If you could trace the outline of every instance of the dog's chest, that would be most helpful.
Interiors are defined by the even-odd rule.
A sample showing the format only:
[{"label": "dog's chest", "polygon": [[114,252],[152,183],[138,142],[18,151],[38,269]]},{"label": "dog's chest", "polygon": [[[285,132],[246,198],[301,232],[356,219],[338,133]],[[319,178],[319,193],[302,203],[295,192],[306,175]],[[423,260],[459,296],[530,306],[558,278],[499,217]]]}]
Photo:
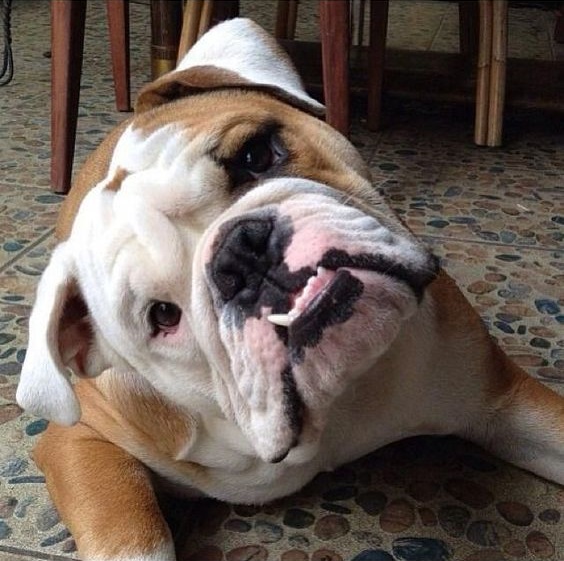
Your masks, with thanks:
[{"label": "dog's chest", "polygon": [[265,462],[258,458],[251,445],[236,425],[224,419],[210,416],[200,419],[191,439],[175,458],[177,466],[196,464],[202,467],[202,472],[180,470],[185,474],[183,478],[187,486],[194,487],[206,494],[222,500],[245,503],[262,503],[295,492],[304,485],[321,469],[319,456],[305,462],[297,463],[282,462],[277,464]]}]

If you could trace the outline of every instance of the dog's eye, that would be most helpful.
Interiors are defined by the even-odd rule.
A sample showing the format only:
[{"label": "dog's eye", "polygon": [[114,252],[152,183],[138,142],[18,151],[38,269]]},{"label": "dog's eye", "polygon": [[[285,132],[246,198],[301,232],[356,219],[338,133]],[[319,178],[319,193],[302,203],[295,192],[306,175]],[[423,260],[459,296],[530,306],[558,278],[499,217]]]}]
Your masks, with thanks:
[{"label": "dog's eye", "polygon": [[258,174],[263,173],[272,166],[274,158],[274,154],[271,146],[267,139],[261,138],[257,138],[248,142],[240,153],[239,160],[236,164],[243,170],[245,170],[253,174]]},{"label": "dog's eye", "polygon": [[156,334],[161,331],[167,333],[174,331],[174,328],[179,325],[182,313],[181,309],[175,304],[169,302],[157,301],[152,304],[149,310],[149,321],[155,335]]},{"label": "dog's eye", "polygon": [[252,182],[269,173],[274,169],[278,169],[287,159],[288,154],[275,128],[269,127],[266,131],[262,131],[246,141],[232,157],[220,160],[228,173],[231,181],[231,187],[235,188],[247,183]]}]

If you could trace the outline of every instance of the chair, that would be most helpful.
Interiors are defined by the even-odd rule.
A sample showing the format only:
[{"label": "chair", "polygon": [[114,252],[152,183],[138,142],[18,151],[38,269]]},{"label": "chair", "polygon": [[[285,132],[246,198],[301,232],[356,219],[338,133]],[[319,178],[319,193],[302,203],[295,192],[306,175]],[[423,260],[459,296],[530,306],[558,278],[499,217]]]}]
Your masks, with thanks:
[{"label": "chair", "polygon": [[[475,2],[459,2],[460,53],[477,56],[477,70],[475,140],[477,145],[501,146],[505,92],[507,47],[507,0],[479,0],[478,5],[479,18],[476,18]],[[327,121],[344,134],[349,134],[349,100],[348,73],[350,0],[319,0],[324,93],[327,112]],[[380,125],[381,104],[385,57],[385,46],[389,1],[370,0],[370,17],[368,57],[368,88],[367,127],[375,131]]]},{"label": "chair", "polygon": [[[77,123],[87,0],[51,0],[52,95],[51,100],[51,185],[53,192],[66,193],[70,189]],[[118,111],[130,111],[129,8],[129,0],[106,0],[116,104]],[[161,73],[174,67],[180,30],[181,0],[151,0],[151,49],[153,74]]]},{"label": "chair", "polygon": [[[53,192],[66,193],[70,187],[77,121],[86,10],[86,0],[51,0],[51,47],[52,51],[51,102],[51,184]],[[107,9],[110,34],[110,41],[117,109],[121,111],[130,111],[129,52],[128,0],[107,0]]]},{"label": "chair", "polygon": [[[51,184],[54,192],[67,193],[70,187],[76,128],[86,6],[86,0],[52,0],[52,147]],[[475,142],[480,145],[498,146],[501,142],[505,86],[505,69],[507,30],[507,0],[479,0],[479,18],[477,26],[473,3],[460,1],[460,47],[462,53],[477,53],[477,76]],[[184,11],[182,32],[180,28],[182,0],[151,0],[152,68],[154,77],[174,68],[177,57],[181,58],[199,36],[215,22],[238,15],[238,2],[231,0],[189,0]],[[324,96],[327,122],[344,134],[348,136],[350,119],[349,106],[350,0],[319,0],[320,29]],[[377,130],[380,121],[389,0],[369,0],[370,14],[368,57],[369,62],[367,124],[371,130]],[[117,107],[121,111],[130,110],[129,73],[128,0],[106,0]],[[278,14],[275,35],[279,38],[293,38],[298,0],[281,0],[278,4]],[[479,26],[479,41],[473,30]]]},{"label": "chair", "polygon": [[[72,170],[76,133],[87,0],[51,0],[52,93],[51,100],[51,189],[58,193],[67,193],[71,186]],[[238,2],[230,0],[188,0],[184,16],[185,25],[184,43],[180,46],[183,0],[151,0],[151,63],[153,79],[175,67],[179,47],[185,53],[188,43],[185,38],[193,33],[193,22],[197,22],[198,35],[216,21],[236,16],[238,12]],[[130,92],[129,31],[129,0],[106,0],[114,83],[117,109],[121,111],[131,111]]]}]

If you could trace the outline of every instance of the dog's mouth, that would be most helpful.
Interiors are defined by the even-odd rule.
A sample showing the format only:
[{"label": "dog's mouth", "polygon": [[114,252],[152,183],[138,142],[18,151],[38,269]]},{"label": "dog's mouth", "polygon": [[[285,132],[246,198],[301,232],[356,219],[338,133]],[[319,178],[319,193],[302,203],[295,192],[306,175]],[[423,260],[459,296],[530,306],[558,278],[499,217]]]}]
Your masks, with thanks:
[{"label": "dog's mouth", "polygon": [[363,291],[363,285],[348,269],[331,270],[318,265],[315,275],[308,279],[305,285],[299,292],[292,294],[290,298],[291,308],[286,314],[272,314],[266,317],[273,324],[287,328],[290,342],[293,347],[306,347],[315,344],[319,339],[324,328],[347,320],[354,313],[353,304],[361,295]]},{"label": "dog's mouth", "polygon": [[351,255],[339,250],[331,250],[326,253],[318,264],[315,273],[310,276],[304,286],[297,292],[290,294],[290,308],[287,313],[270,314],[267,318],[273,324],[295,330],[300,330],[314,322],[321,314],[330,312],[333,317],[343,321],[352,315],[352,304],[363,293],[363,284],[355,275],[355,271],[366,271],[390,277],[409,286],[416,297],[420,301],[424,287],[435,275],[434,267],[427,271],[412,271],[401,264],[378,254],[366,255]]},{"label": "dog's mouth", "polygon": [[284,327],[289,327],[297,320],[301,321],[306,320],[308,316],[315,315],[315,311],[328,303],[327,301],[332,298],[332,292],[334,292],[334,283],[337,276],[337,272],[318,266],[315,274],[309,277],[305,285],[298,291],[291,294],[289,299],[291,307],[287,313],[283,314],[272,314],[266,317],[272,323]]}]

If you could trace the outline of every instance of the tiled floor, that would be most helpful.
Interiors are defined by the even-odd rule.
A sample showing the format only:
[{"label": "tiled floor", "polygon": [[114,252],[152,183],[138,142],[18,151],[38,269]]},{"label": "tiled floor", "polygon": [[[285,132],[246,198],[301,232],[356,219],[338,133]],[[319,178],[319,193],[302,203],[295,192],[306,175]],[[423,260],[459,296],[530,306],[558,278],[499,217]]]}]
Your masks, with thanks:
[{"label": "tiled floor", "polygon": [[[491,150],[472,145],[472,115],[469,108],[388,101],[386,107],[388,129],[376,134],[368,133],[359,121],[354,124],[353,140],[373,170],[375,184],[383,189],[406,222],[431,245],[466,292],[497,339],[517,362],[562,394],[564,390],[564,123],[561,116],[509,110],[504,148]],[[297,560],[497,561],[503,559],[564,559],[564,489],[495,460],[466,443],[448,439],[418,439],[389,447],[332,474],[322,474],[300,494],[261,508],[233,507],[209,501],[197,505],[190,514],[193,524],[178,524],[180,560]],[[14,403],[14,391],[25,348],[27,319],[37,280],[53,246],[53,226],[61,198],[49,193],[49,59],[49,21],[47,0],[14,0],[13,29],[15,60],[15,80],[0,91],[0,560],[68,558],[75,556],[73,542],[48,499],[41,476],[27,454],[46,423],[20,411]],[[80,163],[110,128],[124,117],[113,110],[113,93],[106,42],[105,14],[101,0],[90,0],[76,162]],[[392,2],[389,42],[391,46],[443,50],[456,50],[456,9],[450,2]],[[543,10],[519,9],[511,11],[510,52],[515,56],[560,59],[562,50],[549,39],[554,14]],[[132,3],[133,90],[148,80],[149,22],[146,2]],[[243,1],[243,10],[268,26],[272,21],[272,3]],[[303,0],[298,34],[305,39],[315,28],[313,7]],[[189,505],[172,504],[171,519],[182,519]],[[408,38],[401,33],[406,24],[418,31]]]}]

